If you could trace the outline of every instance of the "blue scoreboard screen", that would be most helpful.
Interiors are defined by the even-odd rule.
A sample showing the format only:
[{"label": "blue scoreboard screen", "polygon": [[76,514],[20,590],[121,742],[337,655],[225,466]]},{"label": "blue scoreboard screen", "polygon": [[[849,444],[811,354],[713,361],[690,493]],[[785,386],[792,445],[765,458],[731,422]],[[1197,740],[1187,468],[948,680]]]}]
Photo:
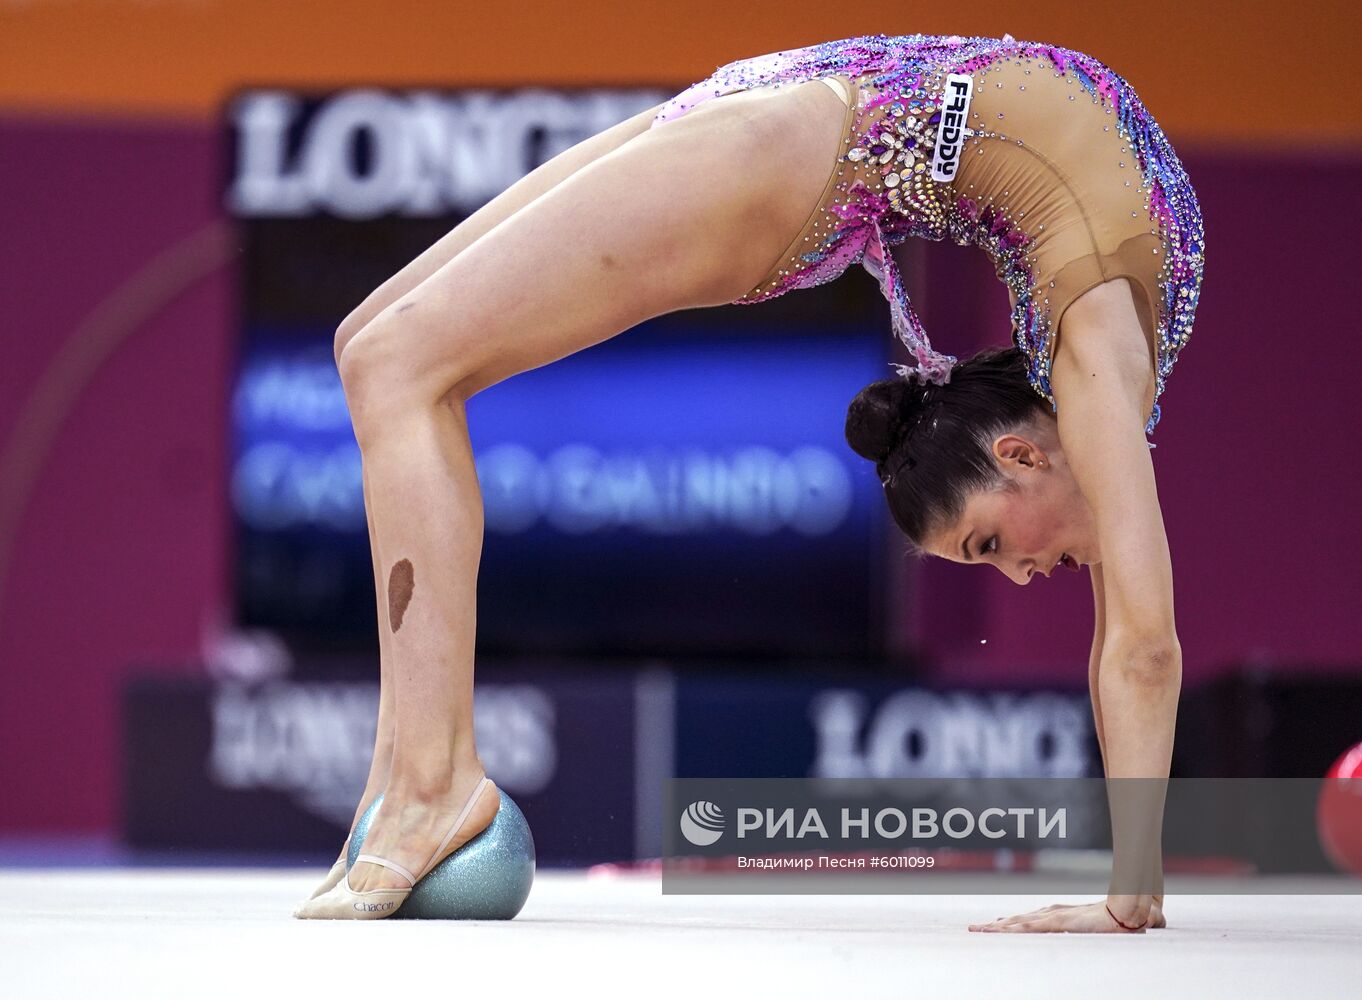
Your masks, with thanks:
[{"label": "blue scoreboard screen", "polygon": [[[584,352],[493,386],[471,399],[467,411],[486,517],[478,588],[478,647],[493,653],[692,656],[870,656],[879,652],[886,519],[873,471],[842,440],[846,406],[863,384],[888,375],[889,323],[872,281],[854,277],[752,306],[697,310],[662,316]],[[333,357],[332,338],[338,322],[373,289],[490,196],[557,150],[659,99],[654,92],[549,92],[537,91],[404,95],[364,91],[311,99],[274,91],[245,93],[233,105],[231,205],[242,233],[241,342],[233,405],[232,505],[237,546],[235,590],[241,624],[274,628],[304,646],[339,648],[372,644],[376,617],[359,459]],[[480,150],[500,149],[495,178],[469,174],[492,169]],[[425,558],[438,573],[438,553]]]}]

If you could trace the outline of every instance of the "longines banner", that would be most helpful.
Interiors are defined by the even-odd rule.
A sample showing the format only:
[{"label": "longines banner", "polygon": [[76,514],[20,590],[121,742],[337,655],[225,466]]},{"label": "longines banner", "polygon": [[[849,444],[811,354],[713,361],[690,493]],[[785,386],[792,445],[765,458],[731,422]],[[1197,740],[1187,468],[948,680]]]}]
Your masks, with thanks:
[{"label": "longines banner", "polygon": [[[832,891],[940,891],[1012,891],[994,880],[1005,870],[1050,874],[1069,891],[1107,891],[1113,829],[1127,829],[1126,843],[1155,844],[1161,811],[1166,874],[1323,874],[1334,872],[1321,843],[1332,837],[1335,856],[1350,855],[1362,824],[1362,789],[1354,782],[1308,778],[1176,778],[1164,783],[1102,781],[1087,696],[1078,692],[932,691],[854,673],[786,668],[782,684],[727,669],[679,672],[641,664],[602,671],[579,661],[481,662],[474,708],[479,750],[490,776],[519,804],[531,825],[542,865],[571,866],[663,858],[667,892]],[[259,684],[157,679],[133,681],[124,696],[126,838],[133,848],[333,852],[348,827],[368,774],[379,692],[372,682],[270,680]],[[1181,721],[1191,731],[1207,726],[1208,711],[1192,700]],[[1157,874],[1138,867],[1121,875],[1134,889],[1147,890]]]},{"label": "longines banner", "polygon": [[669,94],[657,89],[607,90],[557,90],[526,88],[514,90],[465,90],[454,93],[352,89],[318,99],[283,90],[252,90],[238,95],[228,111],[234,144],[234,170],[226,204],[237,217],[297,217],[323,212],[347,219],[366,219],[394,212],[406,216],[467,215],[541,163],[581,141],[666,99]]},{"label": "longines banner", "polygon": [[[133,848],[333,853],[348,829],[367,778],[375,737],[379,687],[371,683],[271,681],[261,684],[168,681],[150,678],[132,683],[124,694],[125,838]],[[578,672],[554,681],[506,679],[478,684],[474,713],[480,753],[489,775],[521,807],[533,828],[539,861],[547,866],[633,858],[636,843],[635,760],[636,725],[651,711],[651,678],[595,678]],[[654,782],[647,823],[654,824],[661,783]]]},{"label": "longines banner", "polygon": [[[931,692],[852,674],[813,674],[789,667],[782,685],[729,672],[683,675],[644,666],[605,673],[574,662],[546,662],[533,669],[481,662],[474,707],[479,749],[489,774],[521,807],[533,830],[541,864],[571,865],[659,858],[670,823],[663,820],[664,782],[678,774],[897,779],[936,775],[1079,779],[1097,767],[1089,709],[1083,695],[1048,692]],[[333,850],[349,825],[367,776],[374,740],[378,690],[374,683],[278,680],[255,684],[147,679],[135,682],[125,692],[125,812],[131,847],[285,851]]]}]

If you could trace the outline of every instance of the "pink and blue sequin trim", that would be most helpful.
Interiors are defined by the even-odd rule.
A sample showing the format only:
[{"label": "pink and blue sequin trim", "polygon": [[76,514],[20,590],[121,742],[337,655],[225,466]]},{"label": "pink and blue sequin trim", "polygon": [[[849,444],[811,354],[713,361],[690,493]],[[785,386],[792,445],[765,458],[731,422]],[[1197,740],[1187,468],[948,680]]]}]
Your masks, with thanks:
[{"label": "pink and blue sequin trim", "polygon": [[1048,312],[1035,301],[1033,278],[1026,265],[1027,236],[989,206],[980,207],[922,171],[922,157],[930,148],[941,101],[939,82],[950,72],[974,72],[1003,57],[1048,57],[1060,73],[1072,73],[1088,93],[1111,105],[1118,130],[1130,146],[1150,193],[1150,212],[1165,249],[1159,282],[1163,297],[1157,320],[1156,400],[1147,431],[1161,418],[1157,401],[1179,353],[1189,339],[1200,291],[1205,233],[1199,205],[1186,172],[1162,130],[1124,78],[1090,56],[1061,47],[986,37],[917,35],[861,36],[734,61],[674,97],[656,114],[655,125],[676,118],[715,96],[775,83],[798,83],[828,75],[872,76],[866,83],[875,91],[866,111],[887,103],[896,128],[863,135],[846,156],[894,164],[896,184],[879,194],[858,183],[832,210],[842,222],[801,259],[806,266],[762,294],[738,300],[742,305],[762,301],[793,289],[826,283],[859,262],[876,278],[890,306],[892,328],[914,360],[898,368],[901,375],[939,383],[947,381],[954,358],[935,351],[911,303],[890,249],[911,235],[983,247],[1018,300],[1013,313],[1015,341],[1031,360],[1028,375],[1034,389],[1052,402],[1048,350],[1051,334]]}]

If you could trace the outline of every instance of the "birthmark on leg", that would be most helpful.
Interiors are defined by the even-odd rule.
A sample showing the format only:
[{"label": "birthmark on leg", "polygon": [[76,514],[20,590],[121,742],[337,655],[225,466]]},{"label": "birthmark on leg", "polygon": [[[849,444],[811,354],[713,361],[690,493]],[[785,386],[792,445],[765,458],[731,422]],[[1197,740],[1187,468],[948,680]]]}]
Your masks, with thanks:
[{"label": "birthmark on leg", "polygon": [[396,308],[395,313],[399,314],[408,310],[416,305],[416,300],[410,300],[400,305]]},{"label": "birthmark on leg", "polygon": [[390,628],[394,634],[400,629],[405,612],[410,602],[414,589],[414,567],[408,559],[402,559],[392,567],[388,585],[389,611]]}]

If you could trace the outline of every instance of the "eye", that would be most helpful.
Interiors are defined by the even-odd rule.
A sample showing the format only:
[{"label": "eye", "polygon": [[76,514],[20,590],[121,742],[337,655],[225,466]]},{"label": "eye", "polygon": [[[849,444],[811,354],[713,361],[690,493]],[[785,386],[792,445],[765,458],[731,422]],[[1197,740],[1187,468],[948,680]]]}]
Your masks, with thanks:
[{"label": "eye", "polygon": [[998,548],[998,538],[995,534],[980,548],[980,557],[996,552]]}]

